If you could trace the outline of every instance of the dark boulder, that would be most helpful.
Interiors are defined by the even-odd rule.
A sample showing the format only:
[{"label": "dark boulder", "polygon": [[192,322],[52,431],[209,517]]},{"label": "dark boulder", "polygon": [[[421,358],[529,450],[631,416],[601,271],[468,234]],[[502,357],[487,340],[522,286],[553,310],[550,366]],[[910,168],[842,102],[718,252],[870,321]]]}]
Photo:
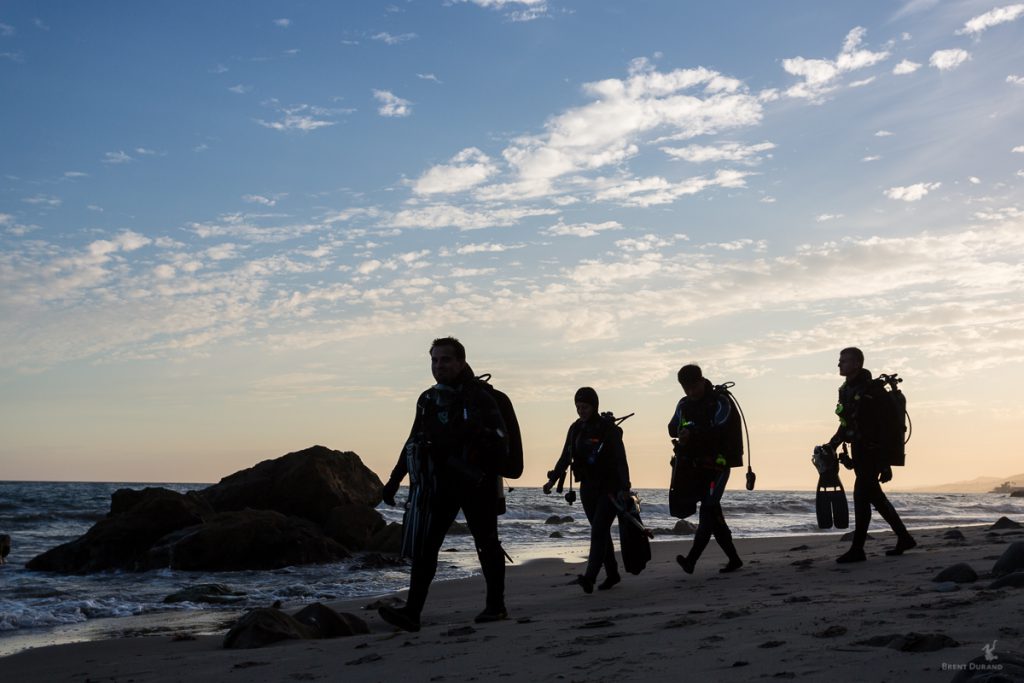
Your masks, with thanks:
[{"label": "dark boulder", "polygon": [[214,583],[193,585],[172,594],[164,598],[163,603],[176,603],[183,602],[217,604],[234,604],[244,601],[246,594],[242,592],[234,591],[224,584]]},{"label": "dark boulder", "polygon": [[202,523],[205,517],[212,515],[212,510],[204,500],[192,494],[182,494],[168,489],[152,487],[126,494],[124,489],[112,494],[112,508],[118,509],[98,522],[84,535],[74,540],[51,549],[32,559],[26,566],[29,570],[69,573],[84,573],[115,569],[135,571],[146,569],[146,556],[149,549],[155,542],[172,532]]},{"label": "dark boulder", "polygon": [[899,634],[879,636],[856,642],[857,645],[865,645],[877,647],[886,647],[904,652],[933,652],[942,649],[959,647],[960,643],[946,635],[941,633],[923,634],[913,632],[906,634]]},{"label": "dark boulder", "polygon": [[347,504],[335,507],[329,514],[324,530],[327,535],[348,548],[360,549],[366,548],[373,536],[385,528],[386,522],[377,510],[369,506],[358,504]]},{"label": "dark boulder", "polygon": [[272,608],[262,608],[253,610],[245,614],[234,624],[225,637],[223,647],[229,649],[247,649],[260,647],[284,640],[293,639],[313,639],[330,638],[369,633],[368,625],[361,619],[352,614],[338,613],[319,603],[313,603],[293,616]]},{"label": "dark boulder", "polygon": [[998,577],[1024,569],[1024,542],[1019,541],[1010,544],[996,562],[991,571],[992,576]]},{"label": "dark boulder", "polygon": [[662,528],[652,530],[657,535],[691,535],[695,534],[697,526],[687,520],[682,519],[677,521],[672,529]]},{"label": "dark boulder", "polygon": [[960,541],[965,540],[964,534],[958,529],[951,529],[946,531],[943,535],[943,539],[950,540]]},{"label": "dark boulder", "polygon": [[1010,497],[1024,497],[1024,489],[1019,489],[1012,492],[1011,491]]},{"label": "dark boulder", "polygon": [[334,509],[340,506],[359,505],[373,508],[380,502],[383,485],[377,475],[367,468],[355,453],[335,451],[322,446],[312,447],[274,459],[264,461],[248,469],[234,473],[200,493],[217,512],[240,510],[247,508],[275,510],[286,515],[302,517],[321,525],[327,524]]},{"label": "dark boulder", "polygon": [[1005,516],[998,519],[993,525],[989,527],[989,531],[1005,530],[1010,529],[1018,529],[1023,528],[1021,524],[1012,520]]},{"label": "dark boulder", "polygon": [[1019,588],[1024,587],[1024,570],[1019,570],[1003,576],[997,579],[990,584],[987,588],[994,589],[1004,588],[1006,587]]},{"label": "dark boulder", "polygon": [[397,554],[401,552],[403,533],[403,525],[397,522],[393,522],[388,524],[372,536],[366,545],[364,549],[368,551],[373,551],[383,553]]},{"label": "dark boulder", "polygon": [[976,572],[966,563],[958,563],[943,570],[931,580],[937,582],[972,583],[976,581],[978,577]]},{"label": "dark boulder", "polygon": [[305,519],[290,517],[268,510],[244,510],[214,514],[204,523],[168,535],[153,546],[147,557],[149,568],[167,567],[180,570],[230,571],[249,569],[274,569],[295,565],[332,562],[349,557],[348,550],[322,533],[317,526]]},{"label": "dark boulder", "polygon": [[293,616],[296,620],[314,629],[318,638],[334,638],[369,633],[369,628],[366,622],[353,614],[338,612],[320,603],[314,603],[305,607]]}]

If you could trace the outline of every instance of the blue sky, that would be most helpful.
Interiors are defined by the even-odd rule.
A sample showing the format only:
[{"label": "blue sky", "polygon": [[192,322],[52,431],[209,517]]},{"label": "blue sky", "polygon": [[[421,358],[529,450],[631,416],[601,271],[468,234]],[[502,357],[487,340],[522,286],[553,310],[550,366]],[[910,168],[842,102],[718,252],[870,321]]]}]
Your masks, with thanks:
[{"label": "blue sky", "polygon": [[390,3],[13,3],[0,8],[0,478],[210,481],[260,460],[317,443],[357,452],[383,476],[399,451],[416,396],[430,381],[426,350],[435,335],[462,337],[476,370],[489,373],[517,402],[526,433],[528,478],[540,480],[559,450],[577,386],[594,385],[607,409],[633,413],[626,440],[638,485],[664,486],[668,419],[679,393],[674,373],[683,362],[699,362],[714,381],[733,380],[749,418],[760,482],[777,488],[811,485],[810,448],[832,434],[836,352],[850,343],[864,347],[870,369],[904,374],[915,421],[910,463],[897,482],[908,487],[1018,471],[1012,447],[1024,409],[1018,394],[1024,356],[1024,132],[1024,5],[986,2],[726,3],[421,0]]}]

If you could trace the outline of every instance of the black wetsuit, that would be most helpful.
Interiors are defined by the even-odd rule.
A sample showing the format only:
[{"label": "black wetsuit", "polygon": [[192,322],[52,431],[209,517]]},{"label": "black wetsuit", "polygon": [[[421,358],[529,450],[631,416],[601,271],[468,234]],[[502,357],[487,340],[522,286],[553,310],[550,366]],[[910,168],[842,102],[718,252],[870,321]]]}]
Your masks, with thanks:
[{"label": "black wetsuit", "polygon": [[889,467],[882,445],[884,441],[882,432],[883,428],[880,401],[877,392],[885,390],[873,383],[870,371],[861,369],[840,387],[836,411],[840,419],[840,426],[829,443],[834,449],[844,442],[851,442],[853,466],[855,474],[854,498],[855,526],[852,548],[863,550],[871,518],[872,505],[900,538],[906,537],[908,532],[897,512],[882,490],[878,476]]},{"label": "black wetsuit", "polygon": [[[449,529],[461,508],[473,536],[487,588],[486,609],[492,612],[504,610],[504,554],[497,531],[498,501],[498,464],[506,456],[507,440],[501,414],[495,402],[467,369],[454,388],[436,384],[418,399],[416,416],[407,445],[390,476],[393,481],[400,482],[409,470],[408,450],[411,445],[420,449],[420,472],[413,474],[409,500],[421,500],[425,509],[407,511],[404,553],[412,556],[410,584],[406,610],[418,616],[423,609],[430,584],[436,572],[439,551]],[[410,525],[414,522],[420,526],[415,532],[415,542],[410,543]]]},{"label": "black wetsuit", "polygon": [[679,449],[678,461],[675,467],[675,476],[681,479],[686,476],[688,489],[695,492],[695,496],[700,505],[698,526],[688,558],[691,564],[696,562],[713,536],[731,562],[739,562],[739,557],[721,506],[721,499],[729,478],[730,470],[722,454],[723,430],[733,409],[727,397],[716,395],[709,380],[705,379],[705,391],[700,401],[685,396],[679,401],[668,427],[669,436],[676,439],[684,429],[690,432],[689,440]]},{"label": "black wetsuit", "polygon": [[622,430],[609,419],[595,415],[585,422],[578,420],[570,426],[562,453],[553,470],[557,477],[563,476],[569,467],[580,482],[580,497],[591,528],[591,535],[587,566],[584,576],[593,583],[603,565],[608,578],[619,577],[610,528],[617,515],[617,510],[609,495],[615,496],[631,487],[628,465],[622,438]]}]

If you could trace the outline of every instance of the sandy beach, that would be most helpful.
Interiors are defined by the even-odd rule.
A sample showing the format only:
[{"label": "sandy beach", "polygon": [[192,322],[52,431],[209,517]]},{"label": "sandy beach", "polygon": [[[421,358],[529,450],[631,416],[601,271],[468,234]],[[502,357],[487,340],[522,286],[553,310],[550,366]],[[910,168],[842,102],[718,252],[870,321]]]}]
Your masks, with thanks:
[{"label": "sandy beach", "polygon": [[[223,650],[223,634],[191,636],[189,624],[216,623],[210,615],[122,620],[124,634],[102,640],[35,648],[0,659],[4,681],[295,681],[332,680],[375,681],[583,681],[642,680],[646,681],[784,679],[847,681],[949,681],[988,645],[997,659],[1024,652],[1024,629],[1021,625],[1021,588],[989,589],[988,571],[1011,543],[1024,539],[1023,530],[989,531],[987,527],[963,527],[963,540],[947,538],[948,529],[916,531],[919,547],[898,558],[883,555],[893,537],[875,530],[865,563],[838,566],[833,559],[848,546],[836,535],[738,540],[746,566],[734,574],[718,574],[724,558],[713,541],[692,576],[684,574],[673,558],[688,547],[689,541],[655,543],[652,561],[640,576],[627,575],[613,590],[586,595],[576,586],[566,585],[583,567],[560,560],[538,560],[509,567],[507,582],[508,621],[481,625],[471,623],[483,603],[483,583],[480,577],[434,584],[419,633],[397,632],[366,607],[368,599],[329,604],[335,609],[358,614],[368,622],[371,634],[331,640],[287,641],[259,649]],[[967,563],[982,577],[972,584],[939,584],[932,580],[940,571],[958,563]]]}]

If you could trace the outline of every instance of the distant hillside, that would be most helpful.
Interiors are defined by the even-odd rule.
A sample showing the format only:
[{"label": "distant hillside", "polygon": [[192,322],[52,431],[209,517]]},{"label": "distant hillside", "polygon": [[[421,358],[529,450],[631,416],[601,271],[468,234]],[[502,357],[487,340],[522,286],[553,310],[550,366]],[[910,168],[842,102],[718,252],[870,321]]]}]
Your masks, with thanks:
[{"label": "distant hillside", "polygon": [[1024,473],[998,477],[980,477],[970,480],[938,485],[909,489],[909,491],[920,492],[951,493],[980,493],[989,492],[998,487],[1005,482],[1016,482],[1017,486],[1024,488]]}]

